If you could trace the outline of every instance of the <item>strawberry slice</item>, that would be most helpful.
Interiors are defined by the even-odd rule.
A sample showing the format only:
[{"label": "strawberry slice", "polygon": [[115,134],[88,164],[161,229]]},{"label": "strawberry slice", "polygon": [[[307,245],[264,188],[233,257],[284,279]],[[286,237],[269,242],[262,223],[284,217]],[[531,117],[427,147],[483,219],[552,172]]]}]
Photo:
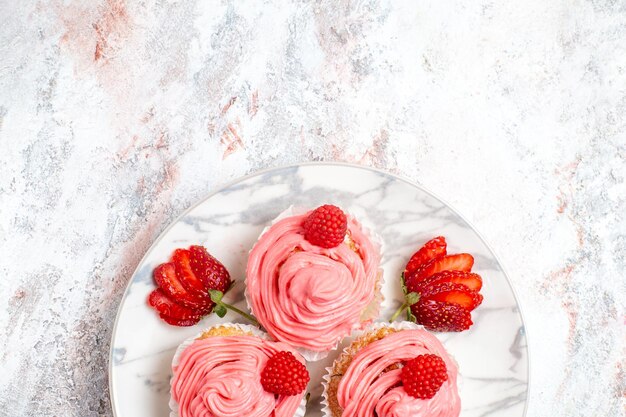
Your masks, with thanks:
[{"label": "strawberry slice", "polygon": [[410,308],[415,318],[417,323],[422,324],[427,330],[442,332],[459,332],[469,329],[472,324],[470,311],[457,304],[431,300],[421,300]]},{"label": "strawberry slice", "polygon": [[178,279],[188,291],[196,294],[202,297],[210,298],[208,295],[208,289],[205,285],[194,272],[191,265],[191,254],[190,250],[184,249],[176,249],[173,254],[171,260],[175,264],[176,270],[176,274]]},{"label": "strawberry slice", "polygon": [[430,261],[422,267],[416,270],[407,278],[407,282],[414,280],[420,281],[423,279],[440,272],[448,270],[470,272],[474,262],[474,259],[472,255],[465,253],[460,254],[439,256]]},{"label": "strawberry slice", "polygon": [[442,274],[442,279],[454,283],[463,285],[476,292],[481,291],[483,283],[481,276],[475,273],[460,271],[445,271],[436,275]]},{"label": "strawberry slice", "polygon": [[421,293],[424,289],[441,282],[450,282],[465,285],[468,289],[479,292],[482,287],[482,278],[477,274],[469,272],[459,271],[442,271],[426,278],[420,281],[416,280],[411,280],[407,285],[408,291]]},{"label": "strawberry slice", "polygon": [[430,240],[411,257],[404,271],[405,275],[409,275],[422,266],[422,265],[439,256],[446,255],[446,251],[447,245],[444,236],[439,236]]},{"label": "strawberry slice", "polygon": [[421,299],[424,299],[458,304],[469,311],[472,310],[482,303],[483,296],[463,285],[450,282],[440,282],[428,287],[421,292]]},{"label": "strawberry slice", "polygon": [[190,326],[199,322],[202,317],[197,311],[178,304],[169,298],[163,290],[157,287],[149,296],[148,301],[149,305],[153,307],[158,311],[161,318],[168,323],[179,326]]},{"label": "strawberry slice", "polygon": [[157,284],[163,291],[168,296],[177,303],[189,308],[203,311],[208,309],[209,312],[213,304],[209,297],[202,297],[188,291],[179,279],[177,272],[176,264],[172,262],[159,265],[154,271],[154,277]]},{"label": "strawberry slice", "polygon": [[209,289],[218,290],[224,292],[230,287],[231,283],[230,275],[224,265],[211,255],[208,252],[203,246],[199,246],[191,246],[189,250],[190,254],[190,265],[193,272],[204,285],[207,290]]}]

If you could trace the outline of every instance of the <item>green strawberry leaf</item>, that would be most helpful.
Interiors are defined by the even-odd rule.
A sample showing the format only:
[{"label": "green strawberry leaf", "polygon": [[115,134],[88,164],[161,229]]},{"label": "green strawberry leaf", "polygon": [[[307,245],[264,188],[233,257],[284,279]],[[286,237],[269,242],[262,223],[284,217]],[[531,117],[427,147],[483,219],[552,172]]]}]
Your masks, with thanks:
[{"label": "green strawberry leaf", "polygon": [[420,294],[415,292],[411,292],[407,294],[406,295],[405,297],[407,305],[410,306],[415,304],[419,301],[420,297]]},{"label": "green strawberry leaf", "polygon": [[224,294],[221,291],[217,290],[209,290],[210,297],[213,302],[215,303],[219,303],[221,300]]},{"label": "green strawberry leaf", "polygon": [[227,309],[222,305],[216,305],[214,308],[214,312],[221,318],[222,318],[226,315],[227,311]]}]

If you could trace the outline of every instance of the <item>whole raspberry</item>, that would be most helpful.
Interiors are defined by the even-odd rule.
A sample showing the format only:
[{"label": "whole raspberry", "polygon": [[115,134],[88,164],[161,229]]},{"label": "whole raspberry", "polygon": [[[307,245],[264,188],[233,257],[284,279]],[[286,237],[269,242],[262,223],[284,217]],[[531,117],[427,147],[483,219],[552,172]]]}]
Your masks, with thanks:
[{"label": "whole raspberry", "polygon": [[333,205],[323,205],[314,210],[305,220],[303,225],[305,233],[304,235],[306,240],[315,245],[325,248],[332,248],[337,246],[343,242],[347,229],[347,218],[344,212],[340,208]]},{"label": "whole raspberry", "polygon": [[265,391],[280,395],[284,395],[289,396],[298,394],[304,391],[310,379],[310,377],[305,365],[298,361],[292,353],[287,351],[282,351],[277,353],[269,359],[261,374],[261,383]]},{"label": "whole raspberry", "polygon": [[408,394],[416,398],[425,399],[432,398],[437,392],[448,377],[445,363],[440,356],[432,354],[424,354],[416,357],[406,363],[401,372],[401,379],[403,383],[404,389]]}]

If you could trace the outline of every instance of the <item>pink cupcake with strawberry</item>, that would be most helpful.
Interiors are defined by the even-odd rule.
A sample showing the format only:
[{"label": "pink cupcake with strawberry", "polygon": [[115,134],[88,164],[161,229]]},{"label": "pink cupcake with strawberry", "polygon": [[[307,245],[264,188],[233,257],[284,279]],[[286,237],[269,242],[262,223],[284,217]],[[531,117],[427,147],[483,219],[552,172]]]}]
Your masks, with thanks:
[{"label": "pink cupcake with strawberry", "polygon": [[352,330],[361,328],[376,318],[382,298],[380,294],[380,281],[382,276],[380,246],[355,218],[334,205],[324,205],[314,210],[297,213],[291,209],[280,215],[269,228],[264,231],[250,253],[247,266],[246,281],[247,297],[252,313],[273,338],[297,348],[307,360],[317,360],[326,356],[342,338],[350,334]]}]

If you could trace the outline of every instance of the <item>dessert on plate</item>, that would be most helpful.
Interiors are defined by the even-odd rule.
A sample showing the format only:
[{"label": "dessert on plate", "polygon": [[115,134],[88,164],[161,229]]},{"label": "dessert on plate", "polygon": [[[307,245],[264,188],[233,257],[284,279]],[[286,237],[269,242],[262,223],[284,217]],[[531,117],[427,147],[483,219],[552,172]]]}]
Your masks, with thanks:
[{"label": "dessert on plate", "polygon": [[183,342],[177,350],[172,363],[173,376],[171,382],[170,417],[193,417],[243,416],[252,417],[304,417],[306,402],[304,395],[309,378],[304,359],[297,351],[284,343],[270,341],[267,335],[251,325],[231,324],[221,324],[210,328],[198,335]]},{"label": "dessert on plate", "polygon": [[324,380],[324,416],[330,417],[459,417],[461,405],[457,387],[457,364],[447,352],[439,340],[421,326],[408,322],[397,322],[392,324],[375,323],[348,346],[327,370]]},{"label": "dessert on plate", "polygon": [[299,212],[291,208],[279,216],[270,227],[263,232],[249,254],[246,277],[246,295],[252,313],[272,337],[297,348],[307,360],[319,360],[337,345],[338,341],[353,330],[362,328],[376,318],[382,297],[380,293],[380,282],[382,275],[380,268],[380,246],[353,216],[346,214],[337,206],[325,205],[313,210]]}]

